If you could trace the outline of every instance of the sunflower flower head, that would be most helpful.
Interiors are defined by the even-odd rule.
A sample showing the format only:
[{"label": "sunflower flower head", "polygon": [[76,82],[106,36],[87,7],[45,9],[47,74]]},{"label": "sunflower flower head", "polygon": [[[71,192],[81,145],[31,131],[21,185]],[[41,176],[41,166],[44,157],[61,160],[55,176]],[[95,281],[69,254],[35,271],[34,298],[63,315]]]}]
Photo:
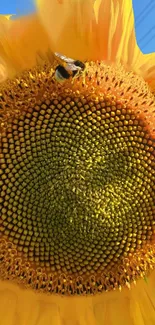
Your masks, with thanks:
[{"label": "sunflower flower head", "polygon": [[[14,283],[14,291],[18,295],[18,288],[26,288],[30,296],[34,298],[34,292],[39,292],[41,299],[57,303],[64,318],[64,310],[71,301],[75,309],[73,299],[84,299],[75,301],[82,307],[86,294],[92,305],[100,298],[101,302],[118,294],[131,298],[127,288],[134,292],[134,284],[154,273],[155,259],[155,138],[154,55],[142,55],[136,43],[131,2],[122,0],[98,1],[78,1],[38,0],[38,13],[30,17],[12,21],[1,18],[3,29],[0,45],[1,62],[0,109],[0,234],[0,278],[3,286]],[[84,62],[85,70],[74,76],[70,73],[68,79],[60,84],[55,77],[55,71],[60,62],[54,53],[59,51],[65,55]],[[102,312],[97,313],[98,307],[94,307],[94,313],[80,324],[88,324],[103,324]],[[155,313],[150,311],[150,324],[155,318]],[[72,318],[72,324],[76,324],[77,314]],[[61,305],[61,295],[66,296]],[[34,35],[38,30],[38,38]],[[111,324],[107,317],[107,324]]]}]

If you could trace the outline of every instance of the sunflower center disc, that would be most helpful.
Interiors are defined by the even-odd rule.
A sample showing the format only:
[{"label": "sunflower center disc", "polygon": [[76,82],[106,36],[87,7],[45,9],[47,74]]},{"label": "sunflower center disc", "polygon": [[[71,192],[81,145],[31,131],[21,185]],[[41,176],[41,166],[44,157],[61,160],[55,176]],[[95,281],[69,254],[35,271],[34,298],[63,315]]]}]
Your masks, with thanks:
[{"label": "sunflower center disc", "polygon": [[136,118],[132,110],[101,96],[96,102],[90,97],[70,94],[67,98],[62,95],[54,100],[47,99],[41,104],[29,109],[17,118],[13,118],[1,139],[1,178],[0,182],[1,194],[0,198],[1,218],[1,238],[5,241],[13,244],[16,249],[16,259],[14,256],[12,271],[8,270],[7,278],[9,273],[21,277],[21,270],[26,273],[26,263],[28,263],[30,271],[43,272],[46,277],[50,274],[56,275],[64,274],[74,279],[80,276],[84,279],[93,276],[99,277],[101,282],[101,275],[109,274],[119,267],[127,257],[141,249],[152,240],[153,234],[154,192],[153,145],[141,120]]}]

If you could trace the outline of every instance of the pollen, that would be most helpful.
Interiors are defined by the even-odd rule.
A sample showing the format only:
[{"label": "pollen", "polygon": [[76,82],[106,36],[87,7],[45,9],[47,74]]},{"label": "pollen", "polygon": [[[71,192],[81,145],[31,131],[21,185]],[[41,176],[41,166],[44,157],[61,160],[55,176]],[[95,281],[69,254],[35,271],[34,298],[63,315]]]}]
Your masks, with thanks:
[{"label": "pollen", "polygon": [[155,266],[155,124],[155,98],[142,78],[124,70],[122,66],[109,66],[101,62],[89,62],[86,66],[86,71],[76,78],[70,79],[59,85],[54,78],[54,67],[47,63],[2,84],[0,90],[0,118],[1,122],[0,141],[0,277],[45,293],[57,293],[65,295],[90,294],[119,289],[124,286],[129,288],[131,283],[148,274]]}]

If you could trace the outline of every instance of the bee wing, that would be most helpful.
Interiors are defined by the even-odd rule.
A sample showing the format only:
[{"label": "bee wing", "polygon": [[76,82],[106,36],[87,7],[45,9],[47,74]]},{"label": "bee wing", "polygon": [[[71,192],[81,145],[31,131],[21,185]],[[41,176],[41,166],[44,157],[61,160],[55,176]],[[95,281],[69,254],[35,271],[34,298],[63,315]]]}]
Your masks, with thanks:
[{"label": "bee wing", "polygon": [[65,61],[67,63],[72,63],[75,61],[73,59],[69,58],[64,55],[63,55],[60,53],[56,52],[54,53],[56,57],[57,57],[63,61]]},{"label": "bee wing", "polygon": [[73,63],[69,63],[66,65],[66,69],[70,71],[80,71],[81,69],[81,67],[77,66]]}]

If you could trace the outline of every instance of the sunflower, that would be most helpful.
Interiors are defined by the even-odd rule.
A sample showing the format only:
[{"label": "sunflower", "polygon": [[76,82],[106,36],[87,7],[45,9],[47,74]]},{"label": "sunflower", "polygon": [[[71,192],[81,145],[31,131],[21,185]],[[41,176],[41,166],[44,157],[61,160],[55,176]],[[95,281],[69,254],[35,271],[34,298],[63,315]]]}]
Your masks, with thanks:
[{"label": "sunflower", "polygon": [[[0,324],[13,325],[105,325],[155,325],[155,97],[155,54],[143,55],[136,44],[131,0],[38,0],[36,14],[12,20],[10,16],[0,16],[0,176],[0,316]],[[55,70],[59,64],[55,52],[84,62],[85,70],[59,84],[55,77]]]}]

